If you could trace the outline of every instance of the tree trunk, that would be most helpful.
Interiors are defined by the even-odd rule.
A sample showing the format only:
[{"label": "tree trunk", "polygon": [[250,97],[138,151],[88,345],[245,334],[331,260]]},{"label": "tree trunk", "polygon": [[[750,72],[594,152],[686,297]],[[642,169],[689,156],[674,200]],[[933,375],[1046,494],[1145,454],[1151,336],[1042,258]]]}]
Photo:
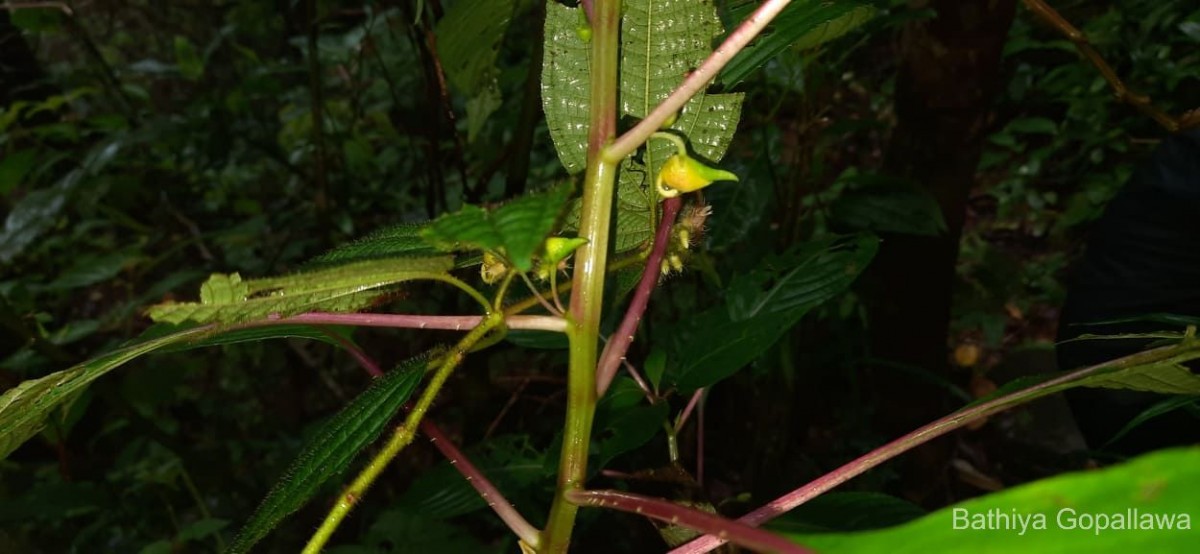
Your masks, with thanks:
[{"label": "tree trunk", "polygon": [[[971,190],[990,118],[993,99],[1002,82],[1001,54],[1015,11],[1015,0],[924,0],[912,2],[915,8],[932,7],[938,14],[933,18],[909,23],[900,37],[900,59],[895,95],[897,123],[885,156],[884,172],[911,181],[938,201],[948,232],[936,237],[884,233],[881,248],[867,275],[873,357],[949,377],[947,338],[957,255],[968,195]],[[873,388],[877,392],[880,428],[890,436],[899,435],[944,414],[950,407],[940,389],[888,364],[871,368]],[[904,463],[905,494],[915,500],[939,501],[929,494],[937,488],[950,451],[944,442],[914,452]]]}]

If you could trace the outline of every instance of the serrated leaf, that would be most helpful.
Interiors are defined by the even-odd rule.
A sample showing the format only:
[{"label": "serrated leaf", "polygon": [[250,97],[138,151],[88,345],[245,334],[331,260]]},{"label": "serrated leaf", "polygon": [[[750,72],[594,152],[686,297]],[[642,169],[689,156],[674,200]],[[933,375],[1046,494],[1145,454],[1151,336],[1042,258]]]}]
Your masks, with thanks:
[{"label": "serrated leaf", "polygon": [[432,222],[421,234],[431,244],[446,251],[466,251],[487,250],[502,254],[517,270],[526,271],[531,270],[533,257],[547,236],[551,233],[564,210],[573,188],[568,182],[540,194],[525,195],[491,211],[468,205],[458,212],[445,215]]},{"label": "serrated leaf", "polygon": [[[710,53],[713,40],[723,31],[710,0],[630,0],[623,3],[620,85],[621,114],[642,119],[662,100]],[[560,159],[569,173],[577,173],[585,169],[589,119],[589,46],[575,32],[580,20],[578,10],[551,3],[547,5],[545,57],[543,61],[542,96],[548,127]],[[614,238],[617,254],[642,248],[652,238],[657,221],[658,196],[646,186],[675,148],[664,140],[651,140],[641,155],[627,158],[619,169],[617,216]],[[694,155],[713,164],[723,158],[738,124],[743,94],[708,94],[702,91],[686,104],[669,129],[686,136]],[[574,228],[579,205],[574,203],[566,228]]]},{"label": "serrated leaf", "polygon": [[[718,80],[728,88],[736,85],[780,53],[789,48],[809,49],[840,37],[873,18],[877,12],[875,7],[866,2],[849,0],[807,0],[790,3],[776,18],[764,33],[730,61],[718,76]],[[757,6],[751,4],[733,14],[736,18],[744,18]]]},{"label": "serrated leaf", "polygon": [[0,459],[5,457],[28,439],[41,431],[52,410],[69,401],[95,379],[137,357],[172,344],[181,342],[208,332],[208,328],[194,328],[130,345],[97,357],[65,370],[32,380],[24,381],[0,396]]},{"label": "serrated leaf", "polygon": [[1147,364],[1112,372],[1099,374],[1079,381],[1078,386],[1146,391],[1168,394],[1200,395],[1200,377],[1180,363],[1166,361],[1153,364]]},{"label": "serrated leaf", "polygon": [[229,330],[223,330],[211,325],[182,327],[159,325],[148,330],[136,342],[64,370],[36,379],[23,382],[0,396],[0,460],[5,457],[28,439],[40,432],[53,410],[69,402],[89,384],[109,372],[142,355],[154,352],[177,352],[203,347],[280,338],[307,338],[337,344],[328,334],[307,325],[273,325]]},{"label": "serrated leaf", "polygon": [[[668,96],[710,53],[712,44],[724,32],[710,0],[627,0],[623,5],[621,44],[621,110],[623,114],[639,119],[643,118]],[[743,98],[742,94],[708,94],[702,91],[687,103],[670,128],[686,137],[694,153],[707,162],[718,162],[724,155],[736,130]],[[656,175],[667,158],[675,152],[675,148],[669,141],[651,140],[647,144],[642,161],[649,175]]]},{"label": "serrated leaf", "polygon": [[401,257],[429,257],[440,253],[419,236],[424,226],[413,224],[401,224],[378,230],[355,241],[338,247],[309,261],[304,267],[309,268],[324,267],[362,261]]},{"label": "serrated leaf", "polygon": [[543,107],[548,129],[560,160],[569,174],[580,173],[586,166],[587,139],[590,113],[590,45],[582,40],[575,31],[580,21],[578,8],[569,8],[557,2],[546,2],[545,36],[541,88]]},{"label": "serrated leaf", "polygon": [[753,271],[736,277],[731,283],[724,302],[696,316],[673,331],[671,361],[666,378],[685,392],[708,386],[732,374],[767,350],[808,311],[845,291],[872,259],[879,241],[871,235],[861,235],[847,240],[827,239],[810,244],[788,256],[767,260]]},{"label": "serrated leaf", "polygon": [[369,306],[391,286],[406,281],[440,275],[453,267],[453,258],[446,256],[425,258],[397,258],[365,261],[284,276],[243,281],[238,274],[215,274],[201,286],[201,303],[167,303],[151,306],[146,312],[155,322],[178,323],[189,321],[201,323],[215,322],[229,324],[272,316],[285,317],[308,311],[353,311]]},{"label": "serrated leaf", "polygon": [[[959,552],[985,553],[1134,552],[1191,552],[1197,541],[1192,520],[1200,490],[1200,448],[1182,448],[1149,454],[1124,464],[1097,471],[1077,472],[1039,481],[956,504],[901,526],[881,530],[847,534],[789,535],[792,540],[823,552],[886,552],[894,553]],[[988,514],[1019,515],[1032,524],[1023,532],[1019,525],[987,524]],[[1149,528],[1141,527],[1144,516],[1163,523]],[[1116,517],[1126,522],[1124,530],[1116,528]],[[1097,528],[1101,515],[1109,528]],[[1043,525],[1034,524],[1034,518],[1044,519]],[[1164,528],[1169,516],[1173,528]]]},{"label": "serrated leaf", "polygon": [[377,439],[416,388],[424,374],[428,359],[425,355],[410,360],[379,378],[365,391],[336,415],[309,441],[278,483],[272,489],[234,541],[228,552],[235,553],[246,552],[286,517],[304,505],[326,481],[344,471],[359,452]]}]

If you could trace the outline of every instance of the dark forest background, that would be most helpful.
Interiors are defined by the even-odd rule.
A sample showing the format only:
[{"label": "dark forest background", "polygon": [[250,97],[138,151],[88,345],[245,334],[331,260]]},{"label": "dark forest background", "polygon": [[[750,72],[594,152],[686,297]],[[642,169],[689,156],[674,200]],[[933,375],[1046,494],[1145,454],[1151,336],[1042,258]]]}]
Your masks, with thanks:
[{"label": "dark forest background", "polygon": [[[875,1],[880,14],[852,33],[818,49],[788,50],[731,89],[747,93],[740,130],[722,166],[740,175],[741,183],[705,192],[714,209],[701,252],[654,297],[645,332],[656,337],[721,293],[725,275],[802,240],[832,232],[872,230],[883,238],[880,252],[853,291],[815,311],[751,367],[714,387],[706,401],[704,490],[720,511],[734,516],[1019,376],[1055,370],[1054,340],[1068,285],[1095,219],[1167,132],[1148,116],[1114,99],[1110,87],[1061,34],[1011,0]],[[453,2],[218,1],[104,0],[0,9],[0,335],[0,389],[67,367],[135,336],[150,325],[141,309],[192,291],[209,273],[280,274],[329,248],[388,224],[428,219],[468,203],[497,203],[565,177],[540,114],[540,2],[520,0],[498,55],[497,110],[479,118],[475,98],[440,76],[438,22]],[[211,552],[238,529],[316,427],[369,382],[351,358],[324,343],[286,340],[158,355],[122,369],[92,386],[65,418],[0,463],[0,552]],[[1085,443],[1065,402],[1053,397],[978,424],[868,474],[841,489],[890,494],[900,515],[914,513],[1050,475],[1123,459],[1121,446]],[[469,359],[448,384],[434,413],[438,423],[488,467],[507,468],[501,481],[535,521],[553,489],[551,444],[563,421],[565,351],[507,345]],[[337,536],[338,552],[516,550],[504,529],[478,501],[444,492],[459,477],[421,441],[403,455]],[[1190,0],[1060,0],[1053,6],[1083,30],[1124,81],[1170,114],[1193,109],[1200,94],[1200,7]],[[577,541],[582,550],[659,551],[655,528],[634,518],[587,512]],[[450,338],[449,334],[361,330],[354,336],[365,348],[390,364]],[[325,511],[319,500],[288,521],[262,551],[294,552]],[[443,291],[416,287],[396,308],[424,313],[465,313],[466,304]],[[663,445],[652,442],[624,455],[615,466],[630,472],[661,465]],[[742,1],[717,1],[727,26]],[[685,459],[695,455],[695,434],[684,434]],[[630,359],[646,359],[646,345],[635,340]]]}]

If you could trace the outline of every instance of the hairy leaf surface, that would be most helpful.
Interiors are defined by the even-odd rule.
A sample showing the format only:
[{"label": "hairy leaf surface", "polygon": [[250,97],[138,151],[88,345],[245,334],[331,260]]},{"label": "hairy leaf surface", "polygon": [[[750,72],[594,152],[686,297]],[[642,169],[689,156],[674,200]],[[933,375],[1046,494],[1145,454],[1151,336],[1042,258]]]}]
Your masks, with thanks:
[{"label": "hairy leaf surface", "polygon": [[573,189],[570,184],[564,183],[540,194],[526,195],[491,211],[475,206],[468,205],[458,212],[445,215],[432,222],[423,233],[426,240],[445,251],[466,251],[489,250],[504,255],[518,270],[527,271],[531,269],[534,254],[554,228],[565,208]]},{"label": "hairy leaf surface", "polygon": [[284,276],[243,281],[238,274],[214,274],[201,287],[201,301],[197,303],[166,303],[153,306],[146,311],[156,322],[177,323],[191,321],[202,323],[234,323],[273,316],[284,317],[308,311],[352,311],[368,307],[391,286],[405,281],[435,277],[453,268],[453,258],[446,256],[421,258],[396,258],[358,262]]},{"label": "hairy leaf surface", "polygon": [[230,548],[231,553],[246,552],[280,522],[307,502],[327,480],[341,473],[361,450],[377,439],[391,420],[415,390],[423,375],[428,361],[425,355],[410,360],[379,378],[367,389],[328,422],[306,445],[297,458],[251,517]]}]

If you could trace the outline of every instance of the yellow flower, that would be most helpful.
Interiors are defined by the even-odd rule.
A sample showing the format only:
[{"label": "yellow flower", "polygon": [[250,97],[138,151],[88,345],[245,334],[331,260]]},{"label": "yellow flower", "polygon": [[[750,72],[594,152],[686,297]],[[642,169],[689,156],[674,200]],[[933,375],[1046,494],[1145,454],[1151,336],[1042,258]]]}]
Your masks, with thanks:
[{"label": "yellow flower", "polygon": [[724,170],[709,167],[684,154],[674,154],[664,163],[656,179],[656,188],[660,195],[666,198],[674,197],[681,193],[693,192],[701,189],[716,181],[738,181],[737,175]]}]

